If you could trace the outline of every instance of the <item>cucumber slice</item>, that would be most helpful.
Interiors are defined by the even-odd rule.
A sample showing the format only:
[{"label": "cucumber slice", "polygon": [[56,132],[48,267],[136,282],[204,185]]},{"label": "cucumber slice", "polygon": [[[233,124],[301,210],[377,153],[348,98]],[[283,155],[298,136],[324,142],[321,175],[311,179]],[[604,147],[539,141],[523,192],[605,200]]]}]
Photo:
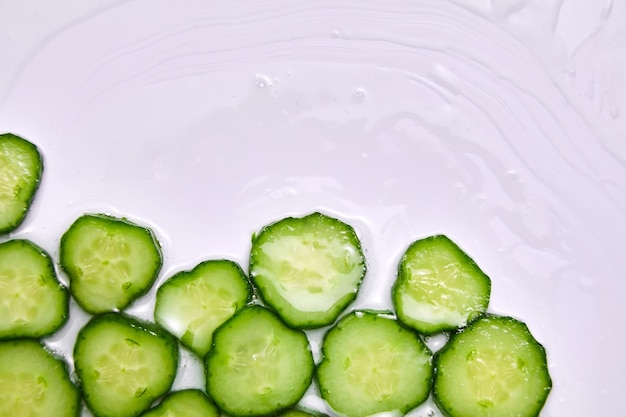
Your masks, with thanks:
[{"label": "cucumber slice", "polygon": [[301,218],[287,218],[266,226],[257,234],[253,236],[250,263],[250,277],[258,289],[263,300],[277,312],[286,323],[293,327],[304,328],[317,328],[332,324],[343,310],[354,300],[366,270],[365,260],[359,240],[353,228],[339,220],[319,213],[314,213]]},{"label": "cucumber slice", "polygon": [[202,391],[195,389],[189,389],[187,390],[173,392],[167,395],[159,404],[142,415],[142,417],[220,417],[220,412],[216,406]]},{"label": "cucumber slice", "polygon": [[314,411],[295,407],[297,408],[290,408],[280,413],[275,417],[327,417],[327,416],[316,411]]},{"label": "cucumber slice", "polygon": [[43,161],[37,146],[18,136],[8,133],[0,135],[0,234],[6,234],[16,229],[24,220],[40,183],[43,170]]},{"label": "cucumber slice", "polygon": [[0,339],[15,338],[41,338],[52,334],[66,322],[69,314],[69,298],[68,291],[57,279],[53,264],[47,253],[30,241],[15,239],[0,244]]},{"label": "cucumber slice", "polygon": [[492,315],[490,314],[475,321],[462,331],[452,336],[448,343],[435,356],[436,373],[433,392],[435,401],[443,413],[449,417],[471,416],[476,417],[533,417],[538,416],[549,394],[552,384],[547,365],[546,352],[542,345],[536,341],[525,324],[512,318]]},{"label": "cucumber slice", "polygon": [[213,331],[251,300],[251,290],[245,274],[239,265],[229,260],[213,260],[201,263],[192,270],[177,273],[164,283],[157,291],[154,316],[157,323],[181,340],[182,344],[189,348],[199,356],[203,358],[211,347]]},{"label": "cucumber slice", "polygon": [[269,415],[290,407],[297,403],[311,384],[314,367],[313,357],[307,337],[302,331],[289,328],[271,311],[261,306],[251,306],[241,310],[215,331],[213,346],[205,358],[208,393],[220,408],[229,415],[235,417]]},{"label": "cucumber slice", "polygon": [[123,310],[148,291],[154,282],[162,265],[162,258],[159,244],[151,230],[137,225],[127,220],[99,214],[86,214],[77,219],[61,238],[60,251],[60,265],[70,278],[70,291],[79,305],[86,311],[93,314]]},{"label": "cucumber slice", "polygon": [[57,417],[79,417],[81,409],[81,401],[79,392],[75,385],[71,382],[66,365],[63,361],[55,357],[38,342],[30,339],[15,339],[0,342],[0,416]]},{"label": "cucumber slice", "polygon": [[324,337],[322,345],[322,360],[318,366],[316,373],[321,395],[336,412],[349,417],[364,417],[379,413],[406,413],[426,400],[429,396],[433,371],[432,362],[432,353],[416,333],[404,327],[390,315],[379,312],[367,311],[356,311],[342,318]]},{"label": "cucumber slice", "polygon": [[413,242],[408,248],[400,261],[396,280],[392,288],[392,301],[399,320],[406,325],[421,333],[429,335],[462,327],[486,311],[489,303],[491,287],[490,279],[467,254],[445,235],[436,235]]},{"label": "cucumber slice", "polygon": [[75,368],[80,381],[84,400],[96,417],[126,417],[137,416],[148,409],[155,400],[168,392],[176,375],[178,360],[178,345],[175,338],[154,324],[120,313],[106,313],[94,317],[79,331],[74,349]]}]

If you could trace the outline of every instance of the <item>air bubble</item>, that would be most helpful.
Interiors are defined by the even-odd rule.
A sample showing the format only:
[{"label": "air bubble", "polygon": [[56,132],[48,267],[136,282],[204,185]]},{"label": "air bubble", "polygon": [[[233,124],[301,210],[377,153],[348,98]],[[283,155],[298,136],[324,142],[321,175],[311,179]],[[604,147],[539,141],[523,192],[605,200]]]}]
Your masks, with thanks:
[{"label": "air bubble", "polygon": [[261,75],[257,75],[255,81],[255,85],[257,89],[263,89],[272,85],[268,77],[266,77]]},{"label": "air bubble", "polygon": [[365,100],[365,92],[363,89],[359,88],[353,92],[351,97],[352,103],[356,104],[360,104],[364,102]]}]

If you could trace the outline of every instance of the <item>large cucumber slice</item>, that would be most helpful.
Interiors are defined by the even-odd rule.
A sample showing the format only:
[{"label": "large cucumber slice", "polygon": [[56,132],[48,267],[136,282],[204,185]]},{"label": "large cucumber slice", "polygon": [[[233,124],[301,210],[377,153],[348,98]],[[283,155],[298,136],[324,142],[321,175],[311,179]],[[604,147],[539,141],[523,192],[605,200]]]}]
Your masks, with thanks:
[{"label": "large cucumber slice", "polygon": [[16,229],[24,221],[40,183],[43,170],[43,161],[40,153],[36,145],[14,134],[7,133],[0,135],[0,234],[8,233]]},{"label": "large cucumber slice", "polygon": [[547,365],[546,353],[542,345],[534,338],[525,324],[513,318],[492,315],[490,314],[475,321],[462,331],[452,336],[449,342],[435,356],[436,373],[433,390],[435,401],[447,417],[472,417],[534,417],[538,416],[549,394],[552,384]]},{"label": "large cucumber slice", "polygon": [[293,327],[306,328],[315,328],[332,324],[349,303],[355,299],[358,289],[366,271],[365,261],[359,240],[353,228],[340,220],[318,213],[314,213],[297,219],[290,217],[264,227],[253,239],[250,263],[250,277],[258,289],[264,301],[276,311],[286,323]]},{"label": "large cucumber slice", "polygon": [[445,235],[437,235],[415,241],[408,247],[399,264],[397,277],[392,289],[392,298],[394,307],[400,321],[424,334],[432,334],[444,331],[454,330],[465,325],[485,312],[489,303],[491,287],[490,279],[467,254]]},{"label": "large cucumber slice", "polygon": [[396,413],[404,414],[426,400],[430,392],[432,375],[432,354],[416,333],[404,327],[391,316],[377,312],[363,311],[356,311],[344,317],[325,335],[322,346],[322,361],[318,366],[316,374],[322,396],[336,412],[347,417],[364,417],[380,413]]},{"label": "large cucumber slice", "polygon": [[52,334],[66,322],[69,314],[69,295],[67,290],[57,279],[52,261],[47,253],[30,241],[17,239],[4,242],[0,244],[0,339],[25,337],[34,338],[40,338]]},{"label": "large cucumber slice", "polygon": [[86,214],[77,219],[61,238],[60,251],[60,265],[70,278],[70,291],[79,305],[88,312],[93,314],[123,310],[139,297],[147,292],[154,282],[162,265],[162,258],[159,244],[151,230],[133,223],[126,219],[96,214]]},{"label": "large cucumber slice", "polygon": [[221,409],[233,417],[270,415],[293,406],[299,401],[312,382],[314,363],[307,336],[302,331],[289,328],[272,311],[260,306],[251,306],[241,310],[215,331],[213,347],[206,357],[207,391]]},{"label": "large cucumber slice", "polygon": [[75,366],[85,402],[96,417],[134,417],[147,410],[154,401],[169,391],[177,371],[178,359],[178,344],[175,338],[156,325],[121,313],[107,313],[94,317],[79,331],[74,349]]}]

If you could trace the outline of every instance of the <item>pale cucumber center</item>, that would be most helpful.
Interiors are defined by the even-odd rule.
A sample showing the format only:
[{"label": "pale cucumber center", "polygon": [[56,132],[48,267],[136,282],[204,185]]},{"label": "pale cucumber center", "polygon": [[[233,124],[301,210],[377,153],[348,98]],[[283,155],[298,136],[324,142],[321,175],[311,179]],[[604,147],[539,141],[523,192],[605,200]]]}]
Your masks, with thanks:
[{"label": "pale cucumber center", "polygon": [[145,393],[149,384],[150,374],[150,361],[146,354],[138,343],[131,339],[127,339],[111,345],[108,350],[96,360],[96,376],[99,382],[118,394],[123,397],[127,397],[132,396],[139,397]]},{"label": "pale cucumber center", "polygon": [[19,417],[32,417],[41,415],[41,409],[44,405],[45,401],[45,396],[48,385],[45,378],[24,372],[22,373],[15,373],[3,374],[0,378],[0,415],[4,416]]},{"label": "pale cucumber center", "polygon": [[475,350],[469,353],[466,359],[468,365],[467,370],[468,380],[472,382],[470,387],[474,394],[478,404],[482,407],[487,408],[493,407],[504,403],[510,398],[512,393],[523,383],[526,377],[526,367],[523,361],[516,356],[501,351],[485,349],[480,351]]}]

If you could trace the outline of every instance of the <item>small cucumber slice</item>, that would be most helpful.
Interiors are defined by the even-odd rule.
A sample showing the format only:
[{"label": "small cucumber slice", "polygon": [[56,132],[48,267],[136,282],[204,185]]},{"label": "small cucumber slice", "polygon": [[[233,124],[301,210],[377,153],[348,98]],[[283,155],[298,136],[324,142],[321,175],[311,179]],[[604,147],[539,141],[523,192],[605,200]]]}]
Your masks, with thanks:
[{"label": "small cucumber slice", "polygon": [[308,339],[304,332],[287,327],[272,311],[260,306],[251,306],[241,310],[215,331],[213,346],[205,358],[208,393],[220,408],[229,415],[235,417],[269,415],[293,406],[300,400],[312,382],[314,363]]},{"label": "small cucumber slice", "polygon": [[400,261],[396,280],[392,288],[392,301],[399,320],[419,332],[427,335],[460,328],[486,311],[489,303],[491,287],[490,279],[467,254],[445,235],[438,235],[415,241],[409,246]]},{"label": "small cucumber slice", "polygon": [[159,404],[142,415],[142,417],[220,417],[220,412],[216,406],[202,391],[195,389],[189,389],[180,391],[172,392],[165,397]]},{"label": "small cucumber slice", "polygon": [[287,218],[266,226],[257,234],[253,236],[250,263],[250,276],[264,301],[276,311],[286,323],[293,327],[304,328],[317,328],[332,324],[343,310],[354,300],[366,270],[366,264],[359,240],[353,228],[339,220],[319,213],[314,213],[301,218]]},{"label": "small cucumber slice", "polygon": [[381,413],[406,413],[426,400],[430,392],[433,369],[432,364],[432,353],[416,333],[404,327],[394,318],[380,312],[364,311],[356,311],[344,317],[325,335],[322,345],[322,360],[318,366],[316,373],[321,395],[335,411],[348,417],[363,417]]},{"label": "small cucumber slice", "polygon": [[60,265],[70,278],[70,291],[77,302],[83,309],[92,314],[123,310],[148,291],[154,282],[162,265],[162,258],[159,244],[151,230],[137,225],[125,219],[96,214],[86,214],[77,219],[61,238],[60,251]]},{"label": "small cucumber slice", "polygon": [[0,342],[0,416],[15,417],[19,416],[38,417],[79,417],[81,410],[81,400],[79,391],[70,379],[66,364],[60,359],[54,356],[37,341],[30,339],[14,339]]},{"label": "small cucumber slice", "polygon": [[0,244],[0,339],[15,338],[41,338],[52,334],[66,322],[69,314],[69,298],[68,291],[57,279],[53,264],[47,253],[30,241],[15,239]]},{"label": "small cucumber slice", "polygon": [[280,413],[275,417],[327,417],[327,416],[316,411],[295,407],[296,408],[290,408]]},{"label": "small cucumber slice", "polygon": [[0,234],[6,234],[16,229],[23,221],[27,214],[40,183],[43,171],[43,163],[41,155],[36,145],[14,134],[7,133],[0,135]]},{"label": "small cucumber slice", "polygon": [[154,316],[157,323],[181,340],[182,344],[189,348],[199,356],[204,357],[209,350],[212,342],[212,336],[215,329],[248,303],[251,297],[251,290],[245,274],[239,265],[229,260],[211,260],[199,264],[193,270],[180,272],[176,274],[159,287],[157,292]]},{"label": "small cucumber slice", "polygon": [[532,335],[525,324],[512,318],[497,316],[489,314],[475,321],[462,331],[452,336],[448,343],[435,356],[436,373],[433,392],[435,401],[443,413],[449,417],[507,417],[511,416],[524,417],[534,417],[538,416],[549,394],[552,384],[548,369],[545,349]]},{"label": "small cucumber slice", "polygon": [[178,345],[175,338],[156,325],[121,313],[107,313],[93,317],[79,332],[74,349],[75,366],[85,402],[96,417],[134,417],[147,410],[154,401],[169,391],[175,377],[178,363]]}]

